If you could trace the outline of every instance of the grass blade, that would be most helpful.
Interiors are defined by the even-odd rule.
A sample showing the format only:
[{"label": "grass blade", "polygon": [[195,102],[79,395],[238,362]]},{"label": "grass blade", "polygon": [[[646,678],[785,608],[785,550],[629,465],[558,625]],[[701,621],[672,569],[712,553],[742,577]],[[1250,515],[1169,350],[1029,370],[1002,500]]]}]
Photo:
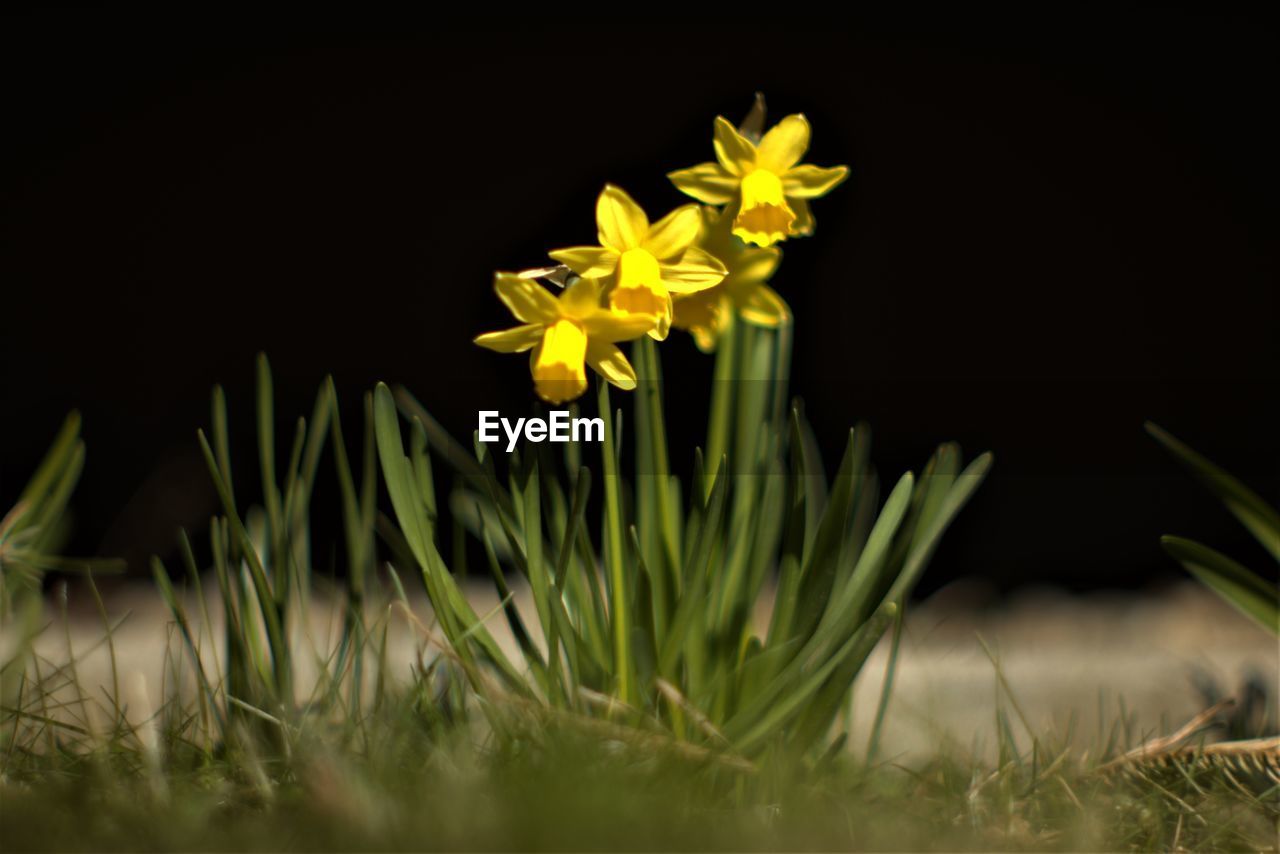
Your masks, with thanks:
[{"label": "grass blade", "polygon": [[1158,441],[1214,493],[1277,561],[1280,561],[1280,513],[1244,484],[1152,422],[1147,422],[1144,426],[1149,434]]},{"label": "grass blade", "polygon": [[1280,595],[1275,587],[1247,568],[1217,551],[1188,539],[1172,536],[1163,536],[1160,541],[1167,553],[1177,560],[1193,575],[1241,612],[1275,635],[1280,633]]}]

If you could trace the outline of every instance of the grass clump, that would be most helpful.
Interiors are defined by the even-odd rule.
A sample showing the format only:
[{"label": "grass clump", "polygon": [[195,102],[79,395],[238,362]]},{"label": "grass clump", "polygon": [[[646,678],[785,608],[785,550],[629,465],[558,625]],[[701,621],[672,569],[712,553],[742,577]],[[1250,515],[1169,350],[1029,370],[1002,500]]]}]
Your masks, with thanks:
[{"label": "grass clump", "polygon": [[[817,706],[802,703],[760,741],[734,744],[682,672],[636,669],[637,685],[652,684],[635,704],[623,704],[610,671],[609,587],[600,559],[593,581],[583,498],[556,500],[547,454],[522,454],[500,488],[494,461],[482,452],[463,464],[407,393],[380,388],[365,399],[365,430],[356,470],[334,441],[348,560],[368,561],[329,591],[310,561],[309,491],[324,445],[342,434],[331,383],[324,383],[311,418],[299,425],[283,476],[278,530],[266,509],[244,508],[229,486],[223,397],[216,392],[208,460],[226,504],[210,527],[206,565],[185,535],[181,574],[156,573],[156,583],[174,618],[165,678],[155,707],[143,712],[84,682],[78,669],[89,648],[56,661],[28,645],[5,665],[15,680],[0,712],[0,821],[7,850],[514,850],[930,850],[1081,850],[1264,849],[1274,838],[1280,768],[1264,749],[1242,764],[1218,760],[1183,733],[1160,749],[1127,755],[1124,735],[1090,751],[1074,750],[1069,739],[1015,739],[1009,717],[998,715],[999,760],[993,766],[954,750],[927,757],[876,759],[842,744],[839,709],[821,708],[837,725],[806,741],[797,728]],[[599,614],[598,671],[571,668],[567,646],[588,634],[586,619],[569,619],[557,678],[531,622],[514,658],[486,627],[499,618],[523,625],[507,584],[501,613],[483,614],[446,630],[447,619],[425,610],[404,588],[411,575],[462,618],[463,588],[446,569],[433,532],[423,568],[401,524],[376,510],[376,474],[399,447],[403,476],[431,533],[451,505],[486,547],[494,584],[527,570],[530,506],[559,507],[543,525],[549,590],[570,591],[569,571],[578,573],[582,599],[561,593],[566,612],[580,600]],[[387,654],[396,626],[408,623],[420,639],[413,666],[397,673]],[[444,503],[435,499],[430,448],[458,467],[457,489]],[[338,630],[327,644],[302,615],[336,601]],[[727,470],[737,489],[766,489],[770,478]],[[273,656],[266,622],[274,612],[289,656]],[[705,515],[718,485],[692,490]],[[810,555],[821,547],[824,514],[815,514]],[[578,560],[558,568],[567,529]],[[643,573],[638,535],[632,533],[630,567]],[[625,518],[641,512],[636,475]],[[527,512],[502,519],[503,495]],[[733,539],[723,526],[717,550],[731,556]],[[294,573],[285,598],[279,594],[281,566]],[[839,477],[822,506],[856,500],[839,497]],[[788,428],[803,439],[803,422],[793,409]],[[890,601],[896,580],[883,581],[879,602]],[[120,621],[107,620],[102,635],[108,645]],[[402,424],[410,425],[407,447],[395,444]],[[259,389],[270,389],[264,360]],[[537,473],[538,505],[528,492]]]},{"label": "grass clump", "polygon": [[300,745],[267,792],[260,789],[234,764],[196,762],[184,768],[167,759],[163,788],[157,789],[141,769],[100,759],[43,771],[37,781],[6,781],[0,808],[6,850],[829,850],[1266,850],[1275,843],[1275,796],[1239,788],[1222,775],[1197,775],[1191,767],[1104,776],[1074,756],[1035,766],[1028,755],[995,769],[957,755],[936,757],[910,770],[840,759],[818,776],[785,772],[780,764],[722,787],[718,768],[657,752],[638,752],[569,728],[544,728],[535,740],[508,740],[487,750],[470,741],[450,741],[404,719],[379,724],[384,737],[362,752],[314,739]]}]

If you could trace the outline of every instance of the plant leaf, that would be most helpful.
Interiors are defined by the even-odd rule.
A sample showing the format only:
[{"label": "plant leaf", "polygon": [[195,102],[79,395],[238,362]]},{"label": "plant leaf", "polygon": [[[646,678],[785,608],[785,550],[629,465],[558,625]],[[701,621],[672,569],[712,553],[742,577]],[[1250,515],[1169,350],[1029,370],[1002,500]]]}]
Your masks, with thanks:
[{"label": "plant leaf", "polygon": [[1280,562],[1280,513],[1244,484],[1152,422],[1147,422],[1144,426],[1149,434],[1168,450],[1215,494],[1276,560]]},{"label": "plant leaf", "polygon": [[1165,551],[1178,561],[1194,576],[1217,593],[1230,604],[1274,634],[1280,635],[1280,595],[1275,587],[1247,568],[1228,557],[1206,546],[1181,537],[1165,536],[1160,539]]}]

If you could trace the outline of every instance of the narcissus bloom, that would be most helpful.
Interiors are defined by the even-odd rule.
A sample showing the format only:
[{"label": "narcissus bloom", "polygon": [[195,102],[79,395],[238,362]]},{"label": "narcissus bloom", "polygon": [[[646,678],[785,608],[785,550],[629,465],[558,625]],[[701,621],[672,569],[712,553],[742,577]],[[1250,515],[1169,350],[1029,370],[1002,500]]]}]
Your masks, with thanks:
[{"label": "narcissus bloom", "polygon": [[810,126],[802,114],[794,114],[785,118],[763,135],[758,145],[742,135],[723,117],[716,117],[714,128],[714,146],[717,160],[668,174],[678,189],[700,201],[715,205],[738,203],[732,232],[744,241],[765,247],[793,236],[807,236],[813,232],[813,220],[807,200],[825,195],[848,176],[848,167],[825,168],[799,163],[810,142]]},{"label": "narcissus bloom", "polygon": [[585,366],[589,365],[609,382],[627,391],[636,387],[635,372],[615,343],[640,337],[653,327],[656,318],[651,314],[618,312],[602,307],[601,282],[583,277],[567,288],[557,298],[536,282],[512,273],[496,273],[494,290],[522,325],[507,330],[480,335],[474,340],[476,344],[498,352],[523,352],[531,349],[531,369],[537,393],[544,400],[556,404],[577,398],[587,389]]},{"label": "narcissus bloom", "polygon": [[607,278],[607,296],[610,307],[616,311],[652,316],[656,319],[648,334],[660,341],[667,337],[673,311],[671,295],[693,293],[714,286],[724,278],[726,270],[719,260],[694,244],[699,232],[700,217],[697,205],[687,205],[673,211],[655,223],[650,223],[644,211],[620,188],[608,184],[598,198],[596,212],[599,246],[572,247],[551,252],[550,256],[585,278]]},{"label": "narcissus bloom", "polygon": [[723,212],[713,208],[702,208],[703,224],[697,244],[722,261],[729,272],[721,283],[707,290],[675,298],[673,325],[692,334],[698,347],[707,352],[714,350],[720,335],[733,321],[735,313],[751,324],[772,328],[787,320],[790,313],[787,304],[766,282],[773,274],[781,259],[781,251],[775,247],[766,248],[747,246],[731,232],[735,212],[731,206]]}]

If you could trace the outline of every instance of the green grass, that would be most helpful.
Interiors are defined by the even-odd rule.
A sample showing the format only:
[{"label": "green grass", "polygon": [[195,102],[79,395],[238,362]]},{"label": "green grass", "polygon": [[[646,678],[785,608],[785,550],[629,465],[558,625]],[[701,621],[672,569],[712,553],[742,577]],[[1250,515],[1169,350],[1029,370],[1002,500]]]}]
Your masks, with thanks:
[{"label": "green grass", "polygon": [[1276,799],[1239,790],[1220,776],[1197,780],[1189,773],[1099,776],[1073,756],[1014,756],[997,770],[957,757],[938,757],[908,772],[890,765],[868,767],[841,757],[820,775],[779,762],[747,776],[655,748],[537,721],[535,736],[485,747],[459,737],[444,738],[406,709],[370,726],[371,741],[359,751],[308,732],[286,763],[268,763],[264,788],[235,756],[215,758],[172,752],[159,779],[151,777],[136,752],[121,743],[75,759],[65,756],[5,781],[0,807],[6,850],[282,850],[1175,850],[1259,850],[1275,843]]},{"label": "green grass", "polygon": [[[410,394],[380,386],[375,393],[375,423],[381,468],[398,524],[443,632],[475,691],[486,692],[493,673],[502,689],[559,709],[590,712],[590,697],[611,697],[621,719],[658,728],[674,738],[747,757],[778,748],[804,755],[823,751],[869,651],[896,619],[947,527],[982,480],[991,462],[988,454],[963,467],[958,447],[943,444],[918,475],[903,474],[881,502],[865,426],[852,430],[840,465],[830,485],[800,406],[784,407],[778,366],[786,363],[787,332],[769,333],[739,323],[717,359],[734,361],[733,380],[713,384],[708,448],[721,449],[717,460],[697,456],[693,478],[684,482],[670,474],[657,349],[648,338],[637,343],[633,481],[624,479],[623,414],[611,406],[607,384],[598,384],[598,411],[605,423],[600,475],[581,463],[578,447],[562,462],[544,445],[527,445],[507,463],[477,442],[474,459],[454,443]],[[508,660],[464,598],[436,545],[437,499],[428,447],[442,450],[463,480],[449,501],[457,519],[484,545],[491,575],[505,600],[513,570],[532,590],[538,625],[530,628],[512,605],[503,612],[520,644],[521,661]],[[776,572],[777,594],[768,628],[760,633],[751,619]],[[598,526],[587,524],[588,494],[597,483],[603,505]],[[410,431],[407,455],[401,420]]]},{"label": "green grass", "polygon": [[[1274,583],[1225,555],[1197,542],[1176,536],[1165,536],[1160,539],[1166,552],[1202,583],[1244,614],[1272,633],[1280,636],[1280,591]],[[1147,422],[1146,430],[1207,487],[1274,558],[1280,564],[1280,512],[1241,482],[1153,423]]]},{"label": "green grass", "polygon": [[[36,652],[32,637],[67,625],[43,614],[39,575],[51,568],[86,570],[86,589],[102,566],[57,557],[63,510],[84,458],[75,420],[69,421],[0,538],[4,588],[0,710],[0,822],[5,850],[533,850],[764,850],[797,849],[1141,850],[1262,848],[1274,843],[1277,815],[1275,784],[1187,764],[1102,770],[1103,761],[1132,746],[1123,736],[1084,751],[1065,738],[1019,731],[1012,685],[995,717],[1000,761],[993,767],[954,751],[908,760],[847,743],[843,728],[850,687],[872,645],[901,620],[901,608],[942,531],[981,477],[985,459],[965,470],[951,445],[879,499],[863,430],[855,430],[835,478],[828,484],[802,414],[766,382],[716,386],[707,446],[721,448],[720,465],[700,465],[686,484],[668,472],[656,354],[645,342],[635,356],[644,380],[630,432],[603,391],[598,402],[609,419],[602,474],[592,472],[578,447],[556,460],[542,448],[513,460],[505,472],[484,449],[467,455],[406,391],[380,387],[364,399],[362,432],[345,435],[331,381],[278,455],[270,372],[261,359],[257,413],[260,476],[252,488],[232,481],[225,397],[215,389],[210,432],[198,436],[223,507],[199,539],[182,534],[178,566],[154,565],[156,587],[172,617],[164,684],[155,687],[155,713],[129,712],[113,657],[110,691],[85,684],[78,668],[89,649],[57,661]],[[339,484],[342,571],[331,588],[315,564],[309,508],[317,473],[327,455]],[[475,613],[458,584],[464,550],[441,555],[439,531],[445,524],[478,541],[504,605],[492,614]],[[408,678],[389,672],[387,646],[393,622],[408,620],[419,630],[420,654]],[[777,338],[751,333],[720,351],[762,370],[784,358]],[[336,600],[339,630],[330,643],[312,634],[301,615]],[[748,619],[775,573],[779,599],[764,630]],[[533,592],[532,613],[516,612],[509,597],[517,578]],[[103,644],[110,650],[120,621],[99,600]],[[505,620],[520,652],[508,657],[489,627]],[[890,714],[891,665],[874,715],[874,733]],[[420,583],[434,609],[414,612],[409,583]],[[457,466],[448,492],[436,492],[441,461]]]}]

